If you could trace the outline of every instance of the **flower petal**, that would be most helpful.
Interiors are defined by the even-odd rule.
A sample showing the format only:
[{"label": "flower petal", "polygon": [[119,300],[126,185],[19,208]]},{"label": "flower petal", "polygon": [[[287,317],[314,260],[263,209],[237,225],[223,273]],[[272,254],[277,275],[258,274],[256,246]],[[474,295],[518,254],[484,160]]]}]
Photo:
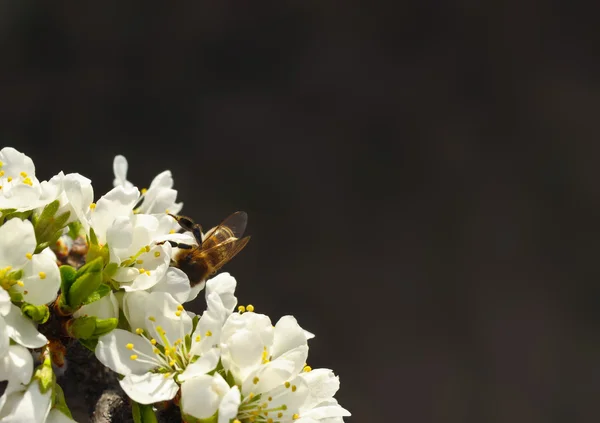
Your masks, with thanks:
[{"label": "flower petal", "polygon": [[33,254],[36,246],[36,240],[33,226],[31,222],[27,220],[21,220],[17,218],[13,218],[4,223],[0,228],[0,268],[4,268],[10,266],[14,269],[19,269],[25,265],[28,261],[27,254]]},{"label": "flower petal", "polygon": [[[152,347],[149,342],[143,337],[121,329],[115,329],[109,333],[100,337],[95,352],[95,354],[99,361],[112,370],[122,375],[137,374],[143,374],[157,367],[159,364],[152,361],[147,357],[154,358]],[[132,351],[126,347],[129,343],[134,345]],[[137,355],[137,359],[132,359],[132,355]]]},{"label": "flower petal", "polygon": [[24,294],[25,301],[34,305],[40,305],[47,304],[54,300],[57,296],[61,281],[60,273],[57,264],[48,256],[44,254],[36,254],[28,261],[23,269],[23,286],[15,285],[15,289]]},{"label": "flower petal", "polygon": [[165,275],[157,284],[152,287],[152,292],[165,292],[171,294],[178,303],[183,303],[189,300],[191,289],[189,279],[183,271],[174,267],[169,267]]},{"label": "flower petal", "polygon": [[28,348],[39,348],[43,346],[47,343],[46,337],[37,331],[33,322],[24,316],[16,305],[11,305],[11,310],[4,318],[7,325],[7,335],[16,342]]},{"label": "flower petal", "polygon": [[225,395],[222,399],[219,406],[218,423],[228,423],[237,416],[239,408],[241,401],[241,394],[239,390],[238,386],[233,386]]},{"label": "flower petal", "polygon": [[118,302],[112,290],[109,294],[96,301],[85,305],[76,311],[73,315],[76,318],[83,316],[95,316],[100,319],[117,318],[119,317],[119,309]]},{"label": "flower petal", "polygon": [[178,378],[179,381],[182,382],[191,378],[206,374],[211,371],[215,369],[218,363],[220,358],[220,354],[219,349],[213,348],[199,357],[196,361],[189,365],[188,365],[186,369]]},{"label": "flower petal", "polygon": [[207,298],[213,292],[217,293],[220,297],[225,309],[231,313],[237,304],[237,299],[234,294],[237,283],[234,277],[232,277],[229,273],[225,272],[218,275],[206,282],[206,294]]},{"label": "flower petal", "polygon": [[16,392],[8,396],[7,400],[0,413],[0,421],[4,423],[22,423],[26,422],[37,423],[44,423],[50,411],[52,396],[52,390],[48,389],[45,393],[41,393],[39,383],[35,382],[30,384],[28,388],[24,393]]},{"label": "flower petal", "polygon": [[205,375],[201,375],[190,379],[183,383],[181,389],[181,408],[183,413],[190,415],[198,419],[204,419],[212,416],[217,412],[222,398],[229,392],[230,388],[226,381],[218,373],[213,376]]},{"label": "flower petal", "polygon": [[47,419],[46,419],[45,423],[71,423],[76,422],[57,409],[52,409],[49,414]]},{"label": "flower petal", "polygon": [[162,401],[167,401],[173,399],[178,392],[179,388],[172,375],[165,377],[167,374],[157,373],[146,373],[141,375],[131,374],[119,381],[120,385],[129,397],[140,404],[150,404]]},{"label": "flower petal", "polygon": [[298,324],[296,320],[293,316],[283,316],[277,323],[275,326],[275,331],[273,345],[271,352],[272,356],[276,358],[280,356],[284,353],[297,347],[303,345],[307,345],[307,339],[302,328]]}]

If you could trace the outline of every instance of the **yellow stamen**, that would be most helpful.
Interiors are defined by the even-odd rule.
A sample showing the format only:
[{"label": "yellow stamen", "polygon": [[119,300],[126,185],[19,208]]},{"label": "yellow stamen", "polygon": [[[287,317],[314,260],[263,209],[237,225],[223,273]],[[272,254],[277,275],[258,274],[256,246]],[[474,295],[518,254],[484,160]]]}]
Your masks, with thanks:
[{"label": "yellow stamen", "polygon": [[148,319],[149,321],[156,322],[156,320],[154,316],[149,316]]},{"label": "yellow stamen", "polygon": [[89,206],[90,209],[93,210],[96,208],[96,203],[92,202]]},{"label": "yellow stamen", "polygon": [[199,336],[198,334],[195,339],[195,342],[200,342],[201,338],[200,334]]},{"label": "yellow stamen", "polygon": [[33,184],[32,181],[29,177],[25,177],[27,178],[24,178],[22,182],[27,185],[30,186],[34,185]]},{"label": "yellow stamen", "polygon": [[143,264],[144,261],[141,259],[139,259],[135,262],[138,264]]},{"label": "yellow stamen", "polygon": [[152,338],[150,341],[152,345],[156,345],[157,342],[156,339]]},{"label": "yellow stamen", "polygon": [[253,312],[254,310],[254,306],[251,304],[250,304],[246,306],[246,310],[249,312]]},{"label": "yellow stamen", "polygon": [[13,178],[9,176],[8,179],[7,177],[8,182],[12,182]]},{"label": "yellow stamen", "polygon": [[206,336],[208,337],[212,336],[212,332],[209,330],[208,330],[205,335]]},{"label": "yellow stamen", "polygon": [[177,317],[180,317],[182,313],[180,310],[176,311],[175,313]]},{"label": "yellow stamen", "polygon": [[30,253],[26,253],[26,255],[25,255],[27,259],[31,260],[32,258],[32,254]]},{"label": "yellow stamen", "polygon": [[138,355],[134,354],[130,356],[130,359],[135,361],[136,360],[138,359]]},{"label": "yellow stamen", "polygon": [[144,272],[147,271],[143,268],[139,268],[138,270],[140,274],[146,273]]},{"label": "yellow stamen", "polygon": [[289,388],[291,385],[289,381],[286,381],[284,385],[285,385],[285,388]]},{"label": "yellow stamen", "polygon": [[146,193],[147,192],[147,188],[142,188],[140,191],[142,195]]},{"label": "yellow stamen", "polygon": [[136,328],[135,332],[137,333],[135,334],[141,335],[143,333],[143,329],[141,328]]},{"label": "yellow stamen", "polygon": [[253,384],[255,384],[255,385],[259,383],[260,379],[258,377],[254,377],[253,380]]},{"label": "yellow stamen", "polygon": [[160,255],[160,251],[155,251],[154,255],[155,257],[159,257]]},{"label": "yellow stamen", "polygon": [[38,273],[40,279],[45,279],[46,277],[46,273],[42,271],[40,271],[39,274]]},{"label": "yellow stamen", "polygon": [[241,306],[238,306],[238,309],[239,313],[243,313],[247,310],[246,309],[243,305],[239,305]]},{"label": "yellow stamen", "polygon": [[130,350],[133,350],[134,346],[132,343],[128,343],[127,345],[126,343],[126,348]]},{"label": "yellow stamen", "polygon": [[309,372],[313,369],[310,366],[306,365],[303,369],[304,372]]},{"label": "yellow stamen", "polygon": [[294,413],[296,414],[293,414],[292,418],[294,419],[292,420],[296,420],[300,418],[299,414],[298,413]]},{"label": "yellow stamen", "polygon": [[26,178],[28,176],[26,172],[22,171],[21,173],[20,171],[20,176],[24,178]]},{"label": "yellow stamen", "polygon": [[174,228],[173,230],[172,228],[169,232],[169,234],[174,234],[175,232]]},{"label": "yellow stamen", "polygon": [[185,309],[184,308],[182,305],[178,305],[177,308],[177,310],[181,311]]},{"label": "yellow stamen", "polygon": [[24,282],[19,280],[19,281],[16,282],[17,285],[21,287],[25,286],[24,285]]},{"label": "yellow stamen", "polygon": [[292,385],[291,390],[293,392],[295,392],[297,389],[296,385]]}]

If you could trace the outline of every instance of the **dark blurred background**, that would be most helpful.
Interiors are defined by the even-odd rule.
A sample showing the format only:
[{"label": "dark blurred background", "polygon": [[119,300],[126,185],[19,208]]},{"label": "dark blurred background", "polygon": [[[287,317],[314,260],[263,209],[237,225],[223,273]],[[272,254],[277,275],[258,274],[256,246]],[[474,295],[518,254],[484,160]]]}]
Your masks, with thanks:
[{"label": "dark blurred background", "polygon": [[275,319],[293,313],[304,327],[318,334],[311,344],[310,366],[333,368],[342,379],[338,400],[354,413],[349,422],[568,422],[597,420],[600,389],[600,335],[598,241],[600,210],[598,120],[600,96],[600,67],[597,58],[597,11],[549,2],[411,1],[390,4],[310,1],[252,2],[196,2],[183,6],[120,2],[78,3],[18,1],[0,3],[0,139],[33,157],[39,179],[47,179],[60,170],[82,173],[93,179],[97,197],[111,188],[113,155],[126,154],[130,163],[129,179],[142,187],[163,169],[171,169],[186,213],[209,227],[237,209],[249,212],[251,244],[226,269],[239,279],[238,299]]}]

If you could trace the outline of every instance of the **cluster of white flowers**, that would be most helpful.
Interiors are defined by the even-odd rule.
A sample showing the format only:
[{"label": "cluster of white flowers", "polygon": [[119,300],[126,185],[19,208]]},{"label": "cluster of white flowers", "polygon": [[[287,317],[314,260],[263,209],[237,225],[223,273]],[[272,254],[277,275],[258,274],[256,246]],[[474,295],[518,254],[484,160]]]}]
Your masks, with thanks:
[{"label": "cluster of white flowers", "polygon": [[[73,422],[68,403],[56,381],[57,356],[65,347],[60,339],[69,336],[93,351],[100,362],[121,376],[119,383],[131,400],[139,421],[154,411],[153,404],[169,400],[180,407],[183,420],[187,422],[243,423],[254,422],[340,423],[351,414],[339,405],[333,396],[339,388],[338,378],[328,369],[311,369],[307,364],[308,340],[314,336],[301,328],[293,316],[284,316],[273,326],[268,316],[256,313],[252,305],[238,307],[235,295],[236,280],[226,272],[191,286],[187,275],[176,266],[175,256],[182,245],[195,246],[197,237],[188,232],[179,233],[179,224],[172,216],[181,210],[170,171],[161,172],[146,189],[140,190],[127,180],[127,161],[121,155],[114,159],[114,188],[95,202],[91,181],[81,175],[59,173],[47,181],[38,182],[32,159],[8,146],[0,152],[0,422]],[[205,286],[207,308],[200,316],[184,309],[184,304],[195,299]]]}]

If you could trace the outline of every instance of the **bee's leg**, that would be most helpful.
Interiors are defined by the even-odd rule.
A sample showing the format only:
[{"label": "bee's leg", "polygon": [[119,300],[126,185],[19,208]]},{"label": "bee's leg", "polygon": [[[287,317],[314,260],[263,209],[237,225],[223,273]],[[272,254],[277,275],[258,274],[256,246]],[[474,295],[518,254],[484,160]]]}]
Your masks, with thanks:
[{"label": "bee's leg", "polygon": [[201,225],[194,222],[191,218],[184,216],[169,214],[170,216],[174,218],[177,222],[184,230],[192,232],[199,246],[202,242],[202,229]]},{"label": "bee's leg", "polygon": [[158,245],[161,245],[167,242],[173,247],[183,249],[191,249],[195,247],[195,246],[183,243],[178,243],[174,241],[168,240],[164,241],[155,243]]}]

